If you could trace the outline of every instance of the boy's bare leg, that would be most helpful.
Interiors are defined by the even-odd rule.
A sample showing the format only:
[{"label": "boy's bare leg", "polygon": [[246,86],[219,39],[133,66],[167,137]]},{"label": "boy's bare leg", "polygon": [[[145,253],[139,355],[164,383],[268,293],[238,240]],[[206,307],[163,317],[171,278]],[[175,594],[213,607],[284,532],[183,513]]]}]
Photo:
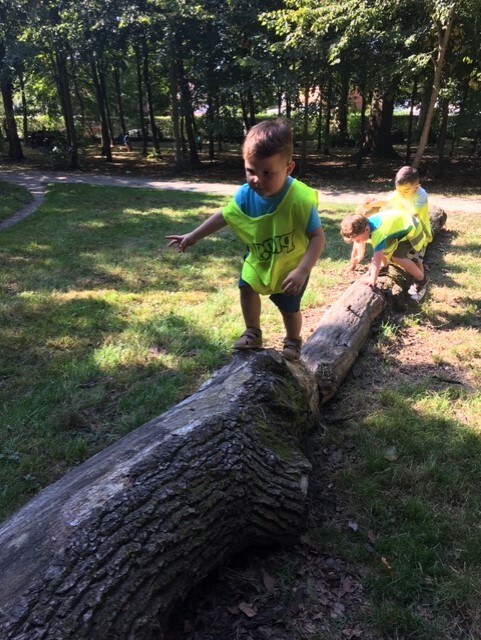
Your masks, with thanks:
[{"label": "boy's bare leg", "polygon": [[295,340],[299,340],[301,336],[302,320],[302,314],[299,310],[298,312],[282,312],[283,319],[286,332],[286,337]]},{"label": "boy's bare leg", "polygon": [[422,263],[417,264],[408,258],[401,258],[393,257],[392,262],[400,267],[406,271],[411,275],[417,280],[422,280],[424,277],[424,268]]},{"label": "boy's bare leg", "polygon": [[252,328],[260,330],[260,326],[261,304],[260,295],[252,289],[248,284],[244,286],[240,287],[240,300],[241,308],[246,328]]}]

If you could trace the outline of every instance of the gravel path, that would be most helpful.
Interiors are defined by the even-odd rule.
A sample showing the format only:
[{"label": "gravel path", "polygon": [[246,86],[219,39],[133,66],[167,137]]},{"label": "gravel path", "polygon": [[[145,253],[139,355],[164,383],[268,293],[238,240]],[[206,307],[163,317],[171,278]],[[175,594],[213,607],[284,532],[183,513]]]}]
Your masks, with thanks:
[{"label": "gravel path", "polygon": [[[44,172],[36,170],[0,170],[0,180],[20,185],[29,189],[33,197],[31,202],[12,216],[0,223],[0,229],[12,226],[32,213],[41,205],[44,199],[47,185],[53,183],[62,184],[66,183],[159,189],[184,190],[193,192],[212,193],[228,196],[234,194],[240,183],[231,184],[200,182],[192,182],[180,180],[158,180],[151,178],[134,177],[127,175],[100,175],[78,172]],[[454,211],[481,213],[481,198],[465,198],[446,196],[441,194],[429,193],[430,204],[439,206],[447,212]],[[356,205],[364,197],[371,194],[348,190],[325,190],[319,189],[319,202],[350,204]]]}]

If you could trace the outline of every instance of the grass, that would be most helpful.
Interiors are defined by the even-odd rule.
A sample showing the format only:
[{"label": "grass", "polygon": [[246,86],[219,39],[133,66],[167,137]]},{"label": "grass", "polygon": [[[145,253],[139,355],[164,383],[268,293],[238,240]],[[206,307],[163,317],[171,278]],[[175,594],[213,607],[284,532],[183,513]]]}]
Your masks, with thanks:
[{"label": "grass", "polygon": [[0,181],[0,223],[30,202],[31,196],[29,192],[22,187]]},{"label": "grass", "polygon": [[[481,219],[460,213],[449,216],[447,227],[430,256],[432,284],[429,295],[414,314],[407,313],[394,329],[389,319],[382,322],[372,356],[359,360],[357,376],[350,378],[337,401],[345,414],[355,409],[359,418],[343,424],[342,429],[333,424],[326,437],[339,445],[346,441],[355,454],[331,479],[349,517],[359,525],[356,535],[347,537],[342,533],[338,516],[328,523],[318,524],[317,539],[325,540],[353,566],[363,566],[370,601],[369,618],[371,629],[383,638],[413,638],[427,640],[481,637],[481,548],[479,488],[481,481],[481,342],[479,333],[481,300],[479,287]],[[385,375],[382,382],[369,383],[370,365]]]}]

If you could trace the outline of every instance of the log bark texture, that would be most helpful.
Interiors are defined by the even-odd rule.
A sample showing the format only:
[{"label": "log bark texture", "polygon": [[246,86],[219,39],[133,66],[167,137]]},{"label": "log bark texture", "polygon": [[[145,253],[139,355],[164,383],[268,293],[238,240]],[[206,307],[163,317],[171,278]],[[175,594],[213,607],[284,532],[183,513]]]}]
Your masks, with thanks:
[{"label": "log bark texture", "polygon": [[0,637],[4,640],[59,640],[160,639],[162,624],[172,607],[212,568],[245,546],[257,543],[292,540],[298,533],[303,518],[310,464],[298,446],[305,438],[317,410],[314,380],[302,367],[290,365],[274,350],[238,355],[193,396],[95,456],[50,487],[11,518],[0,530]]},{"label": "log bark texture", "polygon": [[[383,293],[355,281],[330,309],[303,349],[301,363],[288,363],[274,350],[238,354],[195,394],[85,462],[27,504],[0,528],[0,640],[160,640],[170,612],[208,572],[246,546],[259,543],[287,542],[298,535],[304,516],[310,467],[305,448],[308,433],[319,412],[319,405],[335,393],[364,344],[374,320],[380,316],[387,304]],[[436,234],[445,219],[441,214],[433,227]]]}]

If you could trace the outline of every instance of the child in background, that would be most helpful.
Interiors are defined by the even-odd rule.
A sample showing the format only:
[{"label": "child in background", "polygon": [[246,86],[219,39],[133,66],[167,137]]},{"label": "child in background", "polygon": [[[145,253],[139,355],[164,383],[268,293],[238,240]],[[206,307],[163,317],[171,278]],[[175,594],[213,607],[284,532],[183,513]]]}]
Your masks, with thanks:
[{"label": "child in background", "polygon": [[410,166],[404,166],[396,172],[395,181],[395,190],[386,196],[381,196],[368,199],[361,205],[362,212],[368,216],[371,212],[376,212],[384,208],[401,210],[405,210],[414,215],[420,220],[428,243],[433,239],[429,215],[428,198],[427,192],[420,186],[418,170]]},{"label": "child in background", "polygon": [[391,209],[372,215],[368,217],[360,213],[351,214],[343,219],[341,223],[341,235],[346,242],[354,243],[353,252],[351,256],[351,268],[355,268],[356,264],[364,257],[366,243],[370,243],[374,249],[366,284],[375,287],[380,268],[384,264],[391,262],[408,272],[415,280],[408,293],[413,300],[418,302],[424,297],[429,279],[424,275],[423,258],[427,243],[427,239],[420,221],[414,216],[406,211]]},{"label": "child in background", "polygon": [[189,233],[182,235],[168,235],[169,247],[176,245],[181,253],[201,239],[229,225],[241,241],[247,245],[249,251],[245,258],[239,283],[241,307],[246,329],[234,345],[234,349],[254,349],[262,346],[261,313],[261,295],[268,295],[282,315],[286,333],[283,345],[283,356],[292,361],[300,358],[302,317],[300,305],[312,269],[323,251],[325,240],[317,208],[317,191],[290,177],[295,165],[293,158],[293,133],[287,121],[280,118],[273,121],[264,121],[252,127],[247,134],[243,146],[243,158],[247,181],[236,193],[230,203]]}]

